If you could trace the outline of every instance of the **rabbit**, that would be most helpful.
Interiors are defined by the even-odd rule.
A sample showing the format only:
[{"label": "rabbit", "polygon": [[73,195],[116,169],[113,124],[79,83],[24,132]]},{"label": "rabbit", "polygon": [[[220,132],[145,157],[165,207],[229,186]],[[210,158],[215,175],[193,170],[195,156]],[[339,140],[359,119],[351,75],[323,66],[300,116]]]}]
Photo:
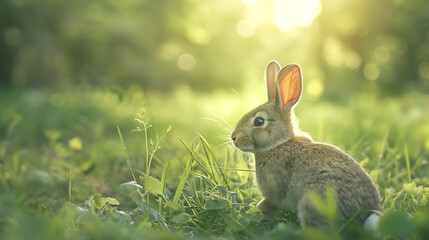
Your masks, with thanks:
[{"label": "rabbit", "polygon": [[370,216],[373,209],[381,212],[380,195],[374,182],[360,164],[349,155],[337,147],[330,144],[314,141],[308,136],[298,134],[293,118],[293,107],[297,104],[302,94],[303,84],[301,67],[297,64],[289,64],[280,71],[280,65],[275,61],[271,61],[267,67],[265,74],[267,89],[268,101],[244,115],[239,121],[231,136],[234,145],[241,151],[254,153],[257,186],[263,198],[257,205],[267,220],[276,216],[281,211],[295,210],[300,221],[301,227],[329,228],[329,220],[314,207],[310,196],[310,191],[316,192],[319,196],[324,197],[327,186],[331,186],[336,190],[338,219],[339,226],[346,223],[356,212],[362,213],[354,219],[360,224],[364,224],[365,219]]}]

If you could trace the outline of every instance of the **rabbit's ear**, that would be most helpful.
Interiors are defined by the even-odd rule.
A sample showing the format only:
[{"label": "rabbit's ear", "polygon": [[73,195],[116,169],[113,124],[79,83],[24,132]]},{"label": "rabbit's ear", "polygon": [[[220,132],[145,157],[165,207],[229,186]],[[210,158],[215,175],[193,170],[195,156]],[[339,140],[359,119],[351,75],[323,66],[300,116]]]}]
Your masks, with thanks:
[{"label": "rabbit's ear", "polygon": [[277,77],[278,86],[280,101],[283,109],[289,102],[288,106],[292,106],[296,104],[301,96],[303,83],[302,76],[301,67],[297,64],[290,64],[282,69],[279,73]]},{"label": "rabbit's ear", "polygon": [[265,78],[267,86],[267,92],[268,100],[274,99],[276,96],[276,77],[277,75],[280,71],[280,65],[276,61],[272,60],[268,65],[265,72]]}]

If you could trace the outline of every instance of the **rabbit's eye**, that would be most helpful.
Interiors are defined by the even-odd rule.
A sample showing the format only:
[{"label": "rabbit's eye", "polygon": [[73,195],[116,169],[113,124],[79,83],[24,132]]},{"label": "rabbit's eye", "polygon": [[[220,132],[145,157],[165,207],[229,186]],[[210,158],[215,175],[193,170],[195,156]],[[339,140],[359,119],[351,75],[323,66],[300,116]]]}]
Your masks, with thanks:
[{"label": "rabbit's eye", "polygon": [[256,117],[254,121],[254,126],[262,126],[264,124],[265,120],[261,117]]}]

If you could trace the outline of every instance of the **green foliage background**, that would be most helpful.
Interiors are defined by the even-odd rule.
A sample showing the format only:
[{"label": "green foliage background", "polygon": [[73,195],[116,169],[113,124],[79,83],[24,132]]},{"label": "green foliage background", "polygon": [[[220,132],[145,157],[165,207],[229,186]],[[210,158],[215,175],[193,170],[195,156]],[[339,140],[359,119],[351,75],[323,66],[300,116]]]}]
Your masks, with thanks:
[{"label": "green foliage background", "polygon": [[[122,89],[134,84],[140,85],[147,89],[158,89],[168,91],[182,85],[190,85],[193,89],[210,90],[217,88],[241,88],[253,79],[260,79],[260,70],[270,59],[276,59],[282,63],[298,62],[302,65],[309,82],[317,78],[327,90],[325,97],[338,97],[338,91],[347,96],[359,91],[377,90],[385,94],[398,94],[417,88],[429,89],[428,62],[429,48],[427,27],[429,4],[423,0],[340,1],[322,0],[322,10],[310,27],[297,27],[294,31],[283,32],[274,25],[275,10],[272,1],[258,1],[252,5],[246,5],[239,1],[139,1],[135,0],[117,1],[96,0],[92,1],[67,1],[45,0],[38,1],[6,0],[0,3],[2,37],[0,41],[2,83],[14,86],[46,86],[67,87],[85,85],[109,86]],[[197,63],[191,71],[185,72],[178,69],[176,63],[179,56],[185,53],[193,55]],[[246,39],[236,33],[237,23],[244,19],[254,24],[254,34]],[[363,68],[369,64],[379,72],[376,82],[364,81]]]},{"label": "green foliage background", "polygon": [[[427,238],[429,185],[429,94],[429,2],[422,0],[339,1],[320,0],[321,11],[309,26],[300,26],[284,32],[275,25],[275,2],[261,0],[249,5],[239,1],[160,1],[136,0],[114,1],[1,0],[0,8],[0,239],[155,239],[200,238],[271,239],[406,238]],[[263,75],[266,64],[276,58],[283,66],[294,61],[303,67],[304,93],[296,109],[301,128],[318,141],[330,142],[344,149],[358,160],[378,183],[386,211],[375,236],[357,226],[325,233],[312,229],[300,230],[295,213],[286,213],[273,221],[263,222],[255,205],[260,199],[254,180],[252,158],[234,149],[228,141],[235,124],[242,115],[266,100]],[[249,37],[240,33],[240,24],[246,25]],[[116,125],[121,129],[121,142]],[[322,202],[329,209],[332,203]]]}]

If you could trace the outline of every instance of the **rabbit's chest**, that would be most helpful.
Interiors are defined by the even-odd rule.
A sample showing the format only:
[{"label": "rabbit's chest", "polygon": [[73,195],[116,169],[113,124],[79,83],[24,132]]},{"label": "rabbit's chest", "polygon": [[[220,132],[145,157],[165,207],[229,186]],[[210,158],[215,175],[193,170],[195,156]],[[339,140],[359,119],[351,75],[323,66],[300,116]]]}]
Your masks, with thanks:
[{"label": "rabbit's chest", "polygon": [[268,199],[276,205],[281,206],[286,199],[287,193],[289,189],[289,185],[291,176],[286,167],[277,165],[279,163],[267,162],[261,162],[256,164],[256,176],[259,189],[263,196]]}]

